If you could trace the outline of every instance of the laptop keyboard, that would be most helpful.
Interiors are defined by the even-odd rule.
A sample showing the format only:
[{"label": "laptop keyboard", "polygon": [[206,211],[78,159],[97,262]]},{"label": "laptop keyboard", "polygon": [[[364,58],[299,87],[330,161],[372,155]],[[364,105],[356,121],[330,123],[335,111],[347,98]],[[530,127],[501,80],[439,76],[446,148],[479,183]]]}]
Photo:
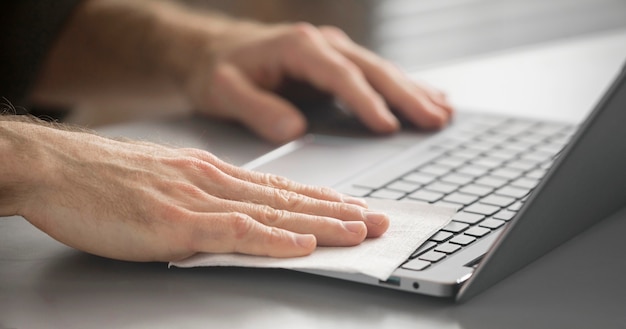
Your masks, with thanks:
[{"label": "laptop keyboard", "polygon": [[436,152],[432,160],[407,170],[406,164],[402,164],[404,174],[398,177],[398,171],[388,170],[358,179],[343,191],[354,196],[413,201],[455,207],[459,210],[450,223],[435,234],[417,249],[403,265],[404,269],[421,271],[428,268],[504,227],[511,220],[576,130],[574,126],[517,119],[502,119],[490,118],[432,146],[431,150]]}]

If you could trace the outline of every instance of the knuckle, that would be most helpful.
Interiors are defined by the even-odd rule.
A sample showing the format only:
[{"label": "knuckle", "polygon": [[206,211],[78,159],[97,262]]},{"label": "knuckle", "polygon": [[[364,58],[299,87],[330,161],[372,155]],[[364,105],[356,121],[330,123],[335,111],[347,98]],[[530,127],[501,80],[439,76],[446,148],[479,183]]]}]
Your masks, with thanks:
[{"label": "knuckle", "polygon": [[283,189],[287,189],[293,184],[286,178],[281,176],[270,174],[265,173],[262,177],[262,181],[263,181],[265,185],[270,186],[277,188]]},{"label": "knuckle", "polygon": [[291,25],[290,32],[290,36],[299,40],[310,41],[315,39],[319,37],[320,31],[313,25],[307,22],[298,22]]},{"label": "knuckle", "polygon": [[270,227],[266,236],[266,243],[269,245],[280,245],[286,238],[286,233],[282,230],[275,227]]},{"label": "knuckle", "polygon": [[286,214],[285,211],[273,208],[269,206],[263,206],[262,210],[260,212],[261,220],[266,224],[270,226],[275,226],[281,222],[285,217]]},{"label": "knuckle", "polygon": [[247,238],[252,233],[255,223],[253,219],[246,215],[242,213],[231,213],[229,222],[231,230],[236,240],[241,240]]},{"label": "knuckle", "polygon": [[217,167],[213,164],[209,162],[199,158],[192,156],[185,156],[173,160],[175,166],[184,170],[189,170],[199,174],[203,176],[207,176],[213,179],[217,179],[222,178],[225,174]]},{"label": "knuckle", "polygon": [[333,189],[328,187],[312,187],[317,190],[316,192],[320,195],[327,197],[331,197],[331,198],[336,200],[339,201],[341,200],[341,197],[339,193]]},{"label": "knuckle", "polygon": [[328,25],[324,25],[319,27],[319,30],[325,35],[346,40],[349,39],[348,35],[341,29],[335,26]]},{"label": "knuckle", "polygon": [[363,72],[352,62],[343,57],[335,57],[334,62],[338,76],[345,80],[352,80],[356,78],[364,78]]},{"label": "knuckle", "polygon": [[331,216],[341,220],[361,220],[363,217],[363,213],[361,209],[358,209],[359,207],[352,205],[337,202],[333,202],[328,205],[330,209],[330,213],[333,215]]},{"label": "knuckle", "polygon": [[179,149],[183,154],[187,156],[196,158],[210,163],[214,163],[218,161],[218,158],[214,155],[206,151],[200,149],[194,148],[182,148],[180,149]]},{"label": "knuckle", "polygon": [[222,62],[219,62],[214,65],[208,76],[211,86],[225,86],[231,84],[232,76],[232,67],[229,65]]},{"label": "knuckle", "polygon": [[301,206],[304,201],[302,196],[295,192],[289,190],[281,189],[277,189],[275,193],[275,199],[280,203],[284,205],[290,209],[297,209]]}]

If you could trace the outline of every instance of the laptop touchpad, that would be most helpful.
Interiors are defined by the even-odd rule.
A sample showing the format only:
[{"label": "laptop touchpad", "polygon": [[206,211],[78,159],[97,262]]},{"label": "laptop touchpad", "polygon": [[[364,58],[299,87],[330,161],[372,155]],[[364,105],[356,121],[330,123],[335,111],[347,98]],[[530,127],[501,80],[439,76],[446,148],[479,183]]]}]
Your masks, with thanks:
[{"label": "laptop touchpad", "polygon": [[245,165],[246,168],[280,175],[301,183],[322,186],[333,186],[354,176],[380,162],[401,151],[407,147],[394,142],[393,138],[349,138],[320,135],[310,135],[285,145]]}]

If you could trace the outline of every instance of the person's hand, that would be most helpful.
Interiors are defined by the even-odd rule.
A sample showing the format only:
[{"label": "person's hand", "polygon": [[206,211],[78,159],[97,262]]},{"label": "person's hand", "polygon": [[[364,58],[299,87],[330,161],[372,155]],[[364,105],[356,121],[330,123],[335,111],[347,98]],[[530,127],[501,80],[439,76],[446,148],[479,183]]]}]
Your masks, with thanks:
[{"label": "person's hand", "polygon": [[[210,115],[233,119],[243,123],[264,138],[278,142],[290,140],[302,134],[306,128],[305,118],[291,104],[274,93],[288,78],[310,83],[315,88],[334,95],[345,105],[370,129],[379,133],[391,133],[400,127],[395,115],[401,116],[417,126],[428,129],[440,128],[446,124],[454,111],[441,92],[416,84],[392,64],[354,43],[339,29],[331,27],[317,28],[308,24],[264,25],[245,22],[233,22],[210,39],[210,47],[199,47],[196,60],[191,62],[185,82],[185,89],[194,106],[201,111]],[[397,109],[398,113],[391,113],[390,107]]]},{"label": "person's hand", "polygon": [[378,133],[391,133],[399,128],[397,116],[425,129],[441,128],[450,119],[453,110],[442,93],[412,81],[395,66],[350,40],[344,33],[333,27],[315,27],[306,23],[271,25],[233,19],[208,12],[196,11],[165,1],[125,0],[86,0],[78,7],[48,55],[31,96],[33,102],[45,105],[87,104],[77,109],[93,107],[110,110],[118,108],[127,111],[145,108],[155,111],[160,108],[191,108],[211,116],[241,122],[262,137],[275,142],[285,142],[304,134],[306,127],[305,118],[294,106],[276,93],[286,83],[294,79],[334,96],[369,128]]},{"label": "person's hand", "polygon": [[244,170],[221,161],[209,153],[195,149],[176,149],[149,143],[113,140],[82,132],[64,131],[31,124],[0,121],[0,133],[6,132],[15,149],[20,150],[15,157],[7,158],[0,173],[0,181],[9,200],[0,198],[0,215],[20,214],[37,227],[59,241],[86,252],[110,258],[135,261],[177,261],[198,252],[225,253],[240,253],[278,257],[302,256],[311,253],[317,245],[334,246],[351,246],[359,244],[367,237],[378,237],[386,231],[389,221],[386,215],[368,210],[363,200],[343,195],[330,189],[301,185],[280,177]]}]

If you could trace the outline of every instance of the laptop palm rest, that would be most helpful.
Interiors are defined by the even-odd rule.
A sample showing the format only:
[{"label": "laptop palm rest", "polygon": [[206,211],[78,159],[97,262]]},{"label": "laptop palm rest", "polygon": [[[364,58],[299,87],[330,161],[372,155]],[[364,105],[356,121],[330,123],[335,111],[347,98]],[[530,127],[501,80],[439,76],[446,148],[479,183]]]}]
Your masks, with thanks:
[{"label": "laptop palm rest", "polygon": [[353,138],[324,135],[309,135],[287,144],[243,166],[255,170],[279,175],[301,183],[320,186],[335,186],[341,182],[404,150],[407,147],[392,137]]}]

